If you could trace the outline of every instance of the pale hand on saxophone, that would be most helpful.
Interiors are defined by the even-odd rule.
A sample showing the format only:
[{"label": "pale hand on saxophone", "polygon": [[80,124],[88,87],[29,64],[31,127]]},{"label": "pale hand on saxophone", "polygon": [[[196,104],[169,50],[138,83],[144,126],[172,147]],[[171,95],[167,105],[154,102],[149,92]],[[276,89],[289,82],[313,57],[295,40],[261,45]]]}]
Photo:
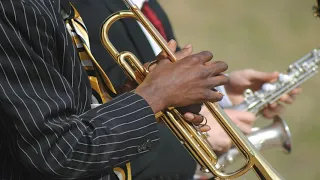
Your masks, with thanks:
[{"label": "pale hand on saxophone", "polygon": [[[249,111],[256,114],[261,111],[266,104],[275,104],[279,100],[288,104],[292,103],[295,96],[301,92],[301,88],[296,88],[304,82],[317,74],[320,63],[320,50],[315,49],[290,65],[286,73],[281,74],[277,80],[272,83],[264,84],[260,90],[253,92],[251,89],[247,89],[244,95],[244,101],[236,109]],[[248,137],[251,142],[260,150],[264,150],[272,148],[279,148],[288,153],[291,151],[291,134],[288,126],[284,120],[279,116],[275,116],[272,124],[264,128],[255,131],[250,135]],[[232,163],[240,155],[237,149],[233,147],[231,150],[219,157],[218,166],[226,166]],[[290,95],[285,95],[288,91]]]}]

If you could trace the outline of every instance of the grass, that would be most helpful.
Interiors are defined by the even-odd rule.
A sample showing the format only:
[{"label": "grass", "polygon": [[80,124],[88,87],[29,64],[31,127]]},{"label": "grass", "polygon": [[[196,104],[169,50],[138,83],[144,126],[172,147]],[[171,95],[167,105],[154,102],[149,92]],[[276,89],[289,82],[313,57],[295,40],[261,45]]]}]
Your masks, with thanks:
[{"label": "grass", "polygon": [[[266,1],[242,0],[244,1],[200,0],[159,0],[168,14],[174,27],[177,39],[181,45],[192,43],[196,52],[203,50],[211,50],[215,55],[215,60],[221,60],[226,61],[229,65],[229,71],[246,68],[254,68],[263,71],[285,71],[288,67],[288,65],[313,49],[319,47],[320,33],[320,20],[313,17],[311,7],[317,2],[314,0],[286,0],[278,1],[274,0]],[[286,179],[301,180],[299,179],[314,180],[319,179],[320,173],[317,167],[320,161],[319,151],[320,145],[320,120],[319,116],[320,88],[320,75],[317,75],[302,85],[303,89],[303,93],[298,97],[294,105],[288,106],[283,116],[286,118],[292,132],[293,140],[293,152],[289,155],[285,155],[281,152],[277,150],[272,150],[262,153],[266,158],[280,173]],[[254,175],[250,174],[238,179],[256,179]]]}]

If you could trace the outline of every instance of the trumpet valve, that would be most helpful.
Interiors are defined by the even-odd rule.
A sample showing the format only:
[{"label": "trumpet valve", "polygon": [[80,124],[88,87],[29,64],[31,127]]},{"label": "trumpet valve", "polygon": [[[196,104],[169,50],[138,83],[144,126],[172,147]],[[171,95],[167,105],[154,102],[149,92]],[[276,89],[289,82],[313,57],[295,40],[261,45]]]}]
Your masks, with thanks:
[{"label": "trumpet valve", "polygon": [[200,171],[204,172],[205,173],[210,173],[210,171],[205,167],[200,167]]},{"label": "trumpet valve", "polygon": [[206,132],[202,132],[201,134],[203,138],[207,138],[211,136]]}]

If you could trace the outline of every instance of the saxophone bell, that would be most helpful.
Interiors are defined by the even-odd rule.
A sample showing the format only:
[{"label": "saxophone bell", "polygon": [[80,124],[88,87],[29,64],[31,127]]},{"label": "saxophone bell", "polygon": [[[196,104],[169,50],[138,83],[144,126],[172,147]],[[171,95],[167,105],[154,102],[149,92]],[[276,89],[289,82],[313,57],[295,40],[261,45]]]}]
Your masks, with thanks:
[{"label": "saxophone bell", "polygon": [[281,148],[284,152],[288,154],[291,153],[292,148],[292,144],[291,133],[289,127],[284,119],[283,119],[279,116],[275,116],[272,124],[266,127],[260,129],[254,130],[251,135],[248,136],[249,140],[260,150],[264,150],[277,148]]},{"label": "saxophone bell", "polygon": [[[273,123],[263,128],[253,128],[251,134],[247,136],[251,143],[260,151],[262,151],[270,149],[280,149],[286,154],[292,153],[291,152],[292,144],[291,133],[286,121],[279,116],[275,116],[273,120]],[[239,158],[240,154],[240,153],[237,148],[233,147],[229,150],[229,151],[221,155],[218,160],[217,167],[220,168],[225,168]]]}]

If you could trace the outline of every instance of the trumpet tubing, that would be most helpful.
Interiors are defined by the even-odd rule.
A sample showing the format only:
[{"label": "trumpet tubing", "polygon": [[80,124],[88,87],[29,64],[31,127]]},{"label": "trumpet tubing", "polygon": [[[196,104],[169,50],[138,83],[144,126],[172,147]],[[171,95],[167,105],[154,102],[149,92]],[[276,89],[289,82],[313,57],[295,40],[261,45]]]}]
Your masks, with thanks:
[{"label": "trumpet tubing", "polygon": [[[157,117],[161,118],[181,142],[194,158],[202,167],[206,171],[211,173],[216,177],[220,179],[233,179],[241,176],[247,172],[253,169],[260,179],[283,179],[268,163],[254,146],[249,141],[225,113],[217,103],[206,102],[205,104],[210,112],[224,129],[240,152],[247,158],[247,162],[243,167],[236,171],[231,173],[225,173],[221,171],[216,167],[217,161],[217,156],[213,151],[207,140],[196,127],[185,121],[182,115],[173,107],[168,108],[159,113]],[[136,57],[135,55],[129,52],[118,52],[108,38],[108,32],[113,23],[122,18],[134,18],[142,24],[166,54],[170,60],[174,63],[177,59],[167,46],[167,43],[134,3],[129,0],[124,0],[129,9],[128,11],[122,11],[115,13],[106,19],[101,30],[101,38],[103,45],[126,74],[133,80],[140,84],[149,72]]]}]

